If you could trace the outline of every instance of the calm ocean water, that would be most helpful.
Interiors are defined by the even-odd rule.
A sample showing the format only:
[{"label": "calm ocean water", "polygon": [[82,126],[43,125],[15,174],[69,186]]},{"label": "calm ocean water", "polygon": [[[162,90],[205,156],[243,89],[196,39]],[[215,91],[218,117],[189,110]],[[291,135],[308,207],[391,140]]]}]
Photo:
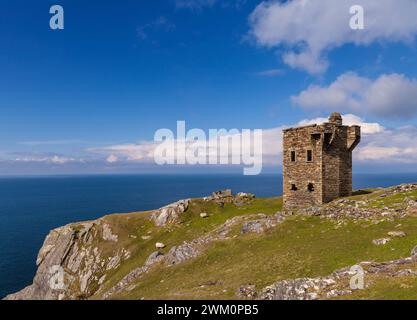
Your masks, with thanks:
[{"label": "calm ocean water", "polygon": [[[116,175],[114,176],[68,176],[17,178],[0,178],[0,297],[19,290],[31,283],[36,270],[35,263],[36,255],[50,229],[75,221],[95,219],[109,213],[116,213],[154,209],[183,198],[206,196],[216,190],[231,188],[235,192],[243,191],[255,193],[259,197],[279,196],[282,191],[282,177],[278,175],[265,175],[252,177],[237,175],[183,175],[179,176],[169,175]],[[354,178],[354,188],[385,187],[402,183],[417,181],[417,174],[367,175],[356,174]]]}]

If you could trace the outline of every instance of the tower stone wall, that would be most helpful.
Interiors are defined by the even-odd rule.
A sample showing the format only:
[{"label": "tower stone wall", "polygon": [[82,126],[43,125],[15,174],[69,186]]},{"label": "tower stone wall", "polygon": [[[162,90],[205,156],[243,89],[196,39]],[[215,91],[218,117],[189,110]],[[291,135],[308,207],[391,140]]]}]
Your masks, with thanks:
[{"label": "tower stone wall", "polygon": [[319,125],[311,125],[285,129],[283,133],[283,197],[285,210],[312,205],[318,205],[331,201],[336,198],[352,195],[352,151],[360,141],[360,126],[343,126],[341,114],[334,113],[329,117],[329,122]]}]

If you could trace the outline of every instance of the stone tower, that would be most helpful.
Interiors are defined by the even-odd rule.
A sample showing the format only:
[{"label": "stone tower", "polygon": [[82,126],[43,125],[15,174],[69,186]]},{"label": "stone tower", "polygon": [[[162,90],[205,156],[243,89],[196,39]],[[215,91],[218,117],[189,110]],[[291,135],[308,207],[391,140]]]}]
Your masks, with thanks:
[{"label": "stone tower", "polygon": [[311,125],[287,129],[283,130],[283,194],[284,208],[288,210],[299,207],[323,204],[339,197],[350,196],[352,192],[352,151],[360,141],[360,126],[344,126],[340,113],[332,113],[327,123]]}]

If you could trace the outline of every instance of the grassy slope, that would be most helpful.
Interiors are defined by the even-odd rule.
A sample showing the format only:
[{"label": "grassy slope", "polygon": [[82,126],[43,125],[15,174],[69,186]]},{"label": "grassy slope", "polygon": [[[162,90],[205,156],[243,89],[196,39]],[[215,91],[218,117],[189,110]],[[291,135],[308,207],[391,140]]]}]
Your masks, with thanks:
[{"label": "grassy slope", "polygon": [[[255,199],[251,204],[244,207],[236,207],[233,205],[226,205],[223,209],[213,203],[204,201],[200,199],[194,199],[189,208],[181,217],[181,222],[177,225],[171,225],[162,228],[156,227],[149,219],[149,213],[134,213],[108,216],[104,219],[112,226],[112,230],[119,235],[119,240],[118,245],[127,249],[131,252],[131,258],[122,264],[122,266],[115,271],[109,271],[102,292],[112,287],[134,268],[142,266],[150,254],[155,251],[155,242],[163,242],[168,247],[161,251],[166,252],[174,246],[182,244],[185,241],[189,241],[203,235],[229,219],[236,216],[259,213],[273,214],[280,210],[282,206],[282,202],[281,198],[271,198],[269,199]],[[199,215],[203,212],[209,213],[209,218],[203,220]],[[143,241],[142,236],[150,236],[151,238]],[[97,296],[93,298],[101,298]]]},{"label": "grassy slope", "polygon": [[[417,217],[411,216],[391,221],[387,220],[376,224],[371,220],[348,221],[340,224],[333,220],[310,217],[293,216],[288,218],[284,223],[262,235],[240,235],[240,227],[233,230],[232,239],[214,243],[198,258],[173,267],[156,269],[138,280],[133,290],[120,293],[112,298],[125,299],[225,299],[236,298],[235,292],[242,284],[255,284],[258,290],[278,280],[303,277],[324,276],[340,268],[353,265],[361,261],[384,261],[409,256],[410,251],[417,243]],[[243,208],[229,205],[222,209],[213,204],[200,201],[195,202],[183,216],[181,225],[156,229],[150,222],[146,222],[146,214],[113,215],[107,218],[120,234],[125,247],[132,251],[132,258],[127,261],[114,274],[109,274],[105,288],[109,288],[135,267],[142,265],[149,254],[155,250],[154,245],[156,241],[165,242],[168,250],[173,246],[201,235],[234,216],[255,213],[273,214],[281,209],[281,198],[257,199],[254,203]],[[350,298],[416,298],[417,281],[413,278],[385,279],[374,277],[371,288],[354,294]],[[417,191],[381,198],[382,189],[369,194],[353,196],[354,200],[371,199],[370,206],[401,206],[405,197],[417,197]],[[373,239],[385,237],[388,231],[399,230],[407,232],[407,237],[394,239],[383,247],[372,244]],[[210,216],[207,220],[199,217],[200,212],[208,212]],[[151,240],[142,240],[140,236],[149,233],[153,236]],[[128,235],[137,235],[136,239],[129,238]]]}]

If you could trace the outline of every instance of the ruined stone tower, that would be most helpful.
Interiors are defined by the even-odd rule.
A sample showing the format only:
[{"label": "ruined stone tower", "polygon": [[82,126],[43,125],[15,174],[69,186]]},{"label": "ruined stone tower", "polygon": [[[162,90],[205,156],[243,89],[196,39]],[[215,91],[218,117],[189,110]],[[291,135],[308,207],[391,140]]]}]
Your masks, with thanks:
[{"label": "ruined stone tower", "polygon": [[329,202],[337,197],[350,196],[352,192],[352,151],[360,141],[360,126],[344,126],[341,115],[337,113],[332,113],[327,123],[311,125],[287,129],[283,130],[283,191],[284,209],[290,209],[312,205],[317,205]]}]

